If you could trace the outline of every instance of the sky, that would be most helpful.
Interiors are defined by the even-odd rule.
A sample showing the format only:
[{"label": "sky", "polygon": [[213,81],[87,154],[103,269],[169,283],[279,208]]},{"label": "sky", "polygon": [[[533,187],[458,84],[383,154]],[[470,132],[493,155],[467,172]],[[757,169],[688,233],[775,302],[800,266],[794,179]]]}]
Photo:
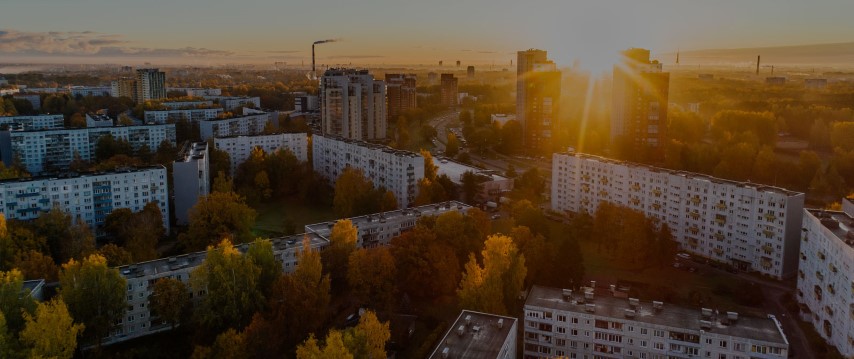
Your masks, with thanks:
[{"label": "sky", "polygon": [[205,65],[286,62],[290,64],[310,63],[311,42],[338,38],[336,43],[318,45],[318,63],[330,65],[351,64],[435,64],[442,60],[447,64],[460,60],[465,64],[508,66],[518,50],[533,48],[545,49],[560,66],[578,65],[593,70],[610,68],[619,50],[631,47],[645,47],[657,53],[697,49],[758,47],[854,41],[853,1],[847,0],[546,0],[241,0],[3,0],[0,4],[0,62],[103,63],[153,63]]}]

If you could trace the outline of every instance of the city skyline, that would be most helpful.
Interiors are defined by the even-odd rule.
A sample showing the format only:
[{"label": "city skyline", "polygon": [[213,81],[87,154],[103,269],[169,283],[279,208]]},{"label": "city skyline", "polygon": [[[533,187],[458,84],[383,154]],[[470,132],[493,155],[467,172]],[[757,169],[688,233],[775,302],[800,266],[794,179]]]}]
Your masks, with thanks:
[{"label": "city skyline", "polygon": [[[661,0],[643,2],[611,1],[606,2],[580,1],[569,3],[546,0],[523,4],[508,1],[432,2],[426,3],[377,1],[350,7],[331,0],[278,3],[261,0],[244,3],[186,1],[174,4],[157,0],[142,4],[96,0],[69,2],[46,0],[35,3],[6,3],[0,19],[0,55],[10,62],[67,63],[191,64],[200,65],[285,62],[296,65],[310,63],[311,42],[323,39],[341,39],[338,43],[318,46],[318,62],[325,65],[348,64],[436,64],[443,59],[448,66],[459,60],[466,64],[509,66],[518,50],[533,48],[548,49],[560,67],[578,62],[582,68],[606,72],[618,59],[618,51],[631,47],[650,48],[654,55],[683,50],[756,47],[851,42],[854,26],[843,15],[854,10],[854,4],[838,0],[815,4],[793,3],[780,6],[774,1],[707,3]],[[40,16],[14,16],[36,12]],[[668,57],[664,63],[675,62]]]}]

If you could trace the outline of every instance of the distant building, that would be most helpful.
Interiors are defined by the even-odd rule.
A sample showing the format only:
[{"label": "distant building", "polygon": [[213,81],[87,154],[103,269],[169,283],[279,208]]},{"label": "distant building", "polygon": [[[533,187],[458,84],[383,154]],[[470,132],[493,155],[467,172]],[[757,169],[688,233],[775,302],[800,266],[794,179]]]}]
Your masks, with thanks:
[{"label": "distant building", "polygon": [[427,74],[428,78],[428,83],[432,85],[432,84],[436,84],[438,80],[438,74],[435,72],[430,72]]},{"label": "distant building", "polygon": [[467,69],[467,77],[470,78],[474,78],[475,76],[475,67],[473,66],[468,66]]},{"label": "distant building", "polygon": [[773,315],[762,317],[743,316],[736,312],[720,312],[716,310],[681,307],[658,301],[642,302],[634,298],[617,298],[607,291],[595,292],[594,288],[584,287],[579,291],[543,287],[534,285],[527,297],[524,308],[524,358],[704,358],[778,359],[789,357],[789,343],[780,323]]},{"label": "distant building", "polygon": [[137,99],[138,94],[137,89],[137,83],[134,78],[126,77],[122,77],[117,80],[111,82],[111,96],[116,98],[121,97],[125,97],[129,98],[136,103],[140,103]]},{"label": "distant building", "polygon": [[516,120],[516,115],[500,114],[492,114],[491,117],[491,123],[496,124],[496,123],[502,126],[506,124],[508,122],[512,120]]},{"label": "distant building", "polygon": [[203,96],[203,98],[207,100],[211,100],[223,107],[225,111],[231,111],[236,109],[239,107],[247,107],[251,108],[260,109],[261,107],[261,102],[259,97],[246,97],[224,96]]},{"label": "distant building", "polygon": [[258,148],[262,149],[266,153],[273,153],[277,151],[287,149],[301,162],[306,162],[308,158],[307,154],[308,138],[306,133],[283,133],[279,134],[267,134],[243,136],[217,137],[214,140],[215,147],[219,150],[229,154],[231,165],[231,176],[235,175],[237,167],[249,158],[253,149]]},{"label": "distant building", "polygon": [[851,294],[854,289],[854,269],[851,265],[854,261],[854,211],[844,212],[817,210],[808,209],[804,211],[803,224],[803,239],[801,243],[797,290],[797,300],[802,303],[801,316],[803,320],[813,325],[817,333],[829,343],[838,349],[842,356],[847,358],[854,357],[854,299]]},{"label": "distant building", "polygon": [[828,81],[827,79],[823,78],[815,78],[811,79],[805,79],[804,82],[806,88],[811,89],[823,89],[827,87]]},{"label": "distant building", "polygon": [[517,106],[516,119],[522,125],[525,148],[550,152],[551,148],[553,135],[557,132],[560,96],[561,90],[561,75],[553,61],[548,60],[546,51],[533,49],[518,52],[517,65]]},{"label": "distant building", "polygon": [[250,109],[244,108],[244,115],[227,118],[221,118],[207,119],[199,123],[200,137],[203,141],[216,137],[223,137],[245,135],[255,135],[262,134],[265,128],[269,125],[273,128],[278,128],[278,112],[271,112],[255,111]]},{"label": "distant building", "polygon": [[179,158],[173,163],[173,168],[174,204],[176,221],[178,225],[189,225],[189,210],[196,205],[200,197],[207,196],[210,192],[210,181],[208,147],[208,142],[201,142],[197,143],[186,143],[179,154]]},{"label": "distant building", "polygon": [[458,79],[452,74],[441,74],[441,103],[444,107],[455,108],[459,104],[458,99]]},{"label": "distant building", "polygon": [[380,140],[385,138],[387,129],[386,96],[386,87],[383,81],[377,80],[366,70],[342,69],[332,69],[326,71],[321,79],[320,90],[321,112],[321,131],[324,136],[334,136],[357,140]]},{"label": "distant building", "polygon": [[774,76],[776,77],[767,77],[765,82],[769,85],[785,85],[787,81],[787,77]]},{"label": "distant building", "polygon": [[61,114],[56,114],[54,115],[44,115],[22,116],[4,116],[0,117],[0,127],[13,130],[30,130],[53,129],[64,128],[64,116]]},{"label": "distant building", "polygon": [[137,103],[143,103],[147,101],[157,100],[167,98],[165,87],[166,80],[164,72],[159,71],[159,69],[138,69],[136,75],[136,97]]},{"label": "distant building", "polygon": [[127,140],[135,152],[146,145],[152,152],[156,150],[162,141],[168,141],[175,145],[175,124],[156,124],[154,125],[144,125],[80,128],[70,128],[16,131],[0,131],[0,156],[7,167],[11,166],[17,159],[27,171],[33,174],[66,170],[76,156],[85,161],[92,161],[96,160],[95,152],[98,141],[104,136],[111,135],[113,138]]},{"label": "distant building", "polygon": [[395,122],[402,113],[417,108],[416,75],[412,74],[386,74],[385,77],[387,96],[387,118]]},{"label": "distant building", "polygon": [[37,111],[41,109],[41,95],[37,94],[27,93],[20,93],[16,94],[13,94],[13,98],[17,100],[25,100],[31,103],[33,109]]},{"label": "distant building", "polygon": [[33,177],[24,179],[16,179],[0,180],[0,209],[7,219],[26,221],[33,220],[56,205],[76,219],[82,220],[99,236],[103,234],[103,226],[107,216],[115,209],[127,208],[134,212],[140,212],[148,202],[157,202],[162,214],[164,226],[168,232],[169,220],[168,191],[165,168],[161,166],[124,170],[102,173],[75,173],[58,176]]},{"label": "distant building", "polygon": [[0,86],[4,86],[9,85],[9,83],[5,77],[1,76],[0,77]]},{"label": "distant building", "polygon": [[660,162],[664,161],[664,147],[668,138],[667,133],[667,121],[670,73],[662,71],[662,64],[656,60],[650,61],[650,51],[645,49],[633,48],[622,52],[622,63],[613,67],[613,96],[611,120],[611,144],[625,144],[626,150],[642,159]]},{"label": "distant building", "polygon": [[326,178],[333,184],[346,168],[352,168],[362,170],[366,178],[372,181],[376,188],[384,187],[395,195],[399,208],[407,208],[415,200],[417,193],[417,185],[424,177],[424,159],[421,155],[409,151],[397,150],[385,146],[372,144],[360,141],[315,135],[312,138],[312,154],[314,170]]},{"label": "distant building", "polygon": [[196,123],[207,120],[219,118],[223,113],[223,109],[218,107],[214,108],[203,108],[167,110],[162,110],[144,111],[144,123],[162,123],[177,122],[183,119],[187,121]]},{"label": "distant building", "polygon": [[86,127],[110,127],[114,125],[113,119],[106,115],[102,114],[98,114],[88,113],[86,116]]},{"label": "distant building", "polygon": [[182,92],[188,97],[218,96],[221,96],[221,89],[217,88],[189,88],[179,87],[177,88],[167,88],[167,91],[175,91]]},{"label": "distant building", "polygon": [[81,86],[74,86],[70,88],[70,93],[72,97],[103,96],[110,96],[111,92],[111,86],[99,86],[95,87]]},{"label": "distant building", "polygon": [[427,359],[443,359],[447,358],[464,359],[515,359],[517,355],[517,319],[513,317],[503,316],[467,310],[463,310],[445,333],[442,339]]},{"label": "distant building", "polygon": [[804,194],[754,183],[730,181],[701,174],[670,170],[577,153],[554,153],[552,161],[551,205],[553,211],[594,214],[601,203],[607,202],[637,210],[662,224],[667,224],[682,250],[720,262],[727,263],[741,270],[758,272],[779,279],[789,278],[796,273]]},{"label": "distant building", "polygon": [[160,105],[170,110],[191,109],[199,109],[218,108],[222,108],[219,106],[215,106],[213,100],[187,100],[183,99],[179,100],[165,99],[159,102]]},{"label": "distant building", "polygon": [[503,176],[496,171],[492,170],[486,170],[457,162],[452,160],[442,158],[434,160],[434,164],[437,168],[437,175],[447,175],[456,186],[462,186],[462,179],[465,173],[470,172],[475,175],[482,188],[481,192],[477,194],[475,200],[480,203],[491,201],[498,203],[502,194],[512,191],[514,187],[514,180]]},{"label": "distant building", "polygon": [[309,112],[314,112],[320,110],[319,97],[314,95],[311,95],[305,92],[295,92],[291,94],[294,96],[294,111],[302,113]]}]

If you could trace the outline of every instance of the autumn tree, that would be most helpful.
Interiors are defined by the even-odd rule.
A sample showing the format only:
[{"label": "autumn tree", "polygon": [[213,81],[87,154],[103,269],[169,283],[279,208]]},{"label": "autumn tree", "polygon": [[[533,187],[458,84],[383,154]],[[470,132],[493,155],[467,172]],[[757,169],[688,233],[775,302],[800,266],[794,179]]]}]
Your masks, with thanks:
[{"label": "autumn tree", "polygon": [[130,253],[134,261],[146,261],[158,258],[156,247],[159,241],[165,234],[161,210],[158,204],[154,202],[148,202],[141,211],[134,213],[129,209],[125,208],[116,209],[108,215],[105,221],[105,230],[112,237],[114,242],[123,247]]},{"label": "autumn tree", "polygon": [[252,263],[260,269],[260,273],[258,287],[265,296],[269,295],[274,282],[282,275],[282,267],[281,263],[276,257],[273,251],[272,241],[268,240],[264,240],[259,238],[252,242],[249,246],[245,254]]},{"label": "autumn tree", "polygon": [[116,320],[123,315],[126,307],[126,279],[119,274],[117,269],[108,268],[105,257],[95,254],[87,257],[79,262],[73,259],[63,265],[59,278],[61,297],[67,305],[75,321],[85,325],[84,333],[87,338],[96,342],[99,348],[102,338],[106,337],[115,324]]},{"label": "autumn tree", "polygon": [[499,235],[492,235],[487,238],[482,255],[482,265],[479,264],[473,253],[471,254],[457,292],[462,308],[491,313],[502,314],[507,313],[507,308],[512,308],[524,282],[527,272],[524,256],[520,253],[510,237]]},{"label": "autumn tree", "polygon": [[207,328],[216,330],[232,327],[242,327],[248,324],[254,312],[262,307],[263,296],[258,286],[261,273],[261,269],[253,263],[249,257],[242,254],[236,249],[228,239],[224,239],[215,247],[209,245],[204,262],[191,272],[191,285],[194,292],[203,291],[207,293],[196,308],[194,313],[198,321]]},{"label": "autumn tree", "polygon": [[436,234],[430,229],[421,225],[392,239],[391,244],[391,253],[397,269],[398,287],[401,292],[417,298],[431,298],[452,293],[459,281],[460,268],[456,253],[450,245],[437,240]]},{"label": "autumn tree", "polygon": [[445,151],[445,155],[449,157],[455,157],[459,153],[460,145],[459,141],[454,133],[449,132],[447,135],[447,141]]},{"label": "autumn tree", "polygon": [[424,178],[425,178],[431,181],[435,180],[437,176],[438,167],[434,163],[432,155],[428,150],[422,149],[420,151],[421,156],[424,158]]},{"label": "autumn tree", "polygon": [[117,246],[116,244],[110,243],[103,246],[98,250],[98,254],[104,257],[107,261],[107,265],[110,267],[115,267],[133,263],[133,258],[130,252],[121,247]]},{"label": "autumn tree", "polygon": [[380,322],[373,311],[368,310],[360,317],[358,325],[343,332],[343,341],[347,350],[357,358],[363,358],[380,359],[388,357],[385,348],[390,337],[389,322]]},{"label": "autumn tree", "polygon": [[485,229],[480,221],[476,221],[475,218],[456,211],[448,211],[436,217],[435,223],[432,228],[437,240],[447,245],[455,251],[458,262],[463,264],[467,259],[469,253],[477,252],[483,245],[483,241],[488,233]]},{"label": "autumn tree", "polygon": [[29,358],[46,358],[69,359],[73,357],[77,344],[77,337],[84,329],[84,324],[75,324],[65,303],[58,297],[46,303],[39,303],[34,316],[24,313],[25,326],[20,334],[21,342],[28,348]]},{"label": "autumn tree", "polygon": [[358,230],[349,219],[343,219],[337,221],[332,228],[329,238],[329,244],[326,249],[322,252],[321,257],[323,261],[323,266],[329,274],[331,278],[333,286],[337,288],[342,288],[346,282],[347,275],[348,261],[351,253],[357,249],[358,235]]},{"label": "autumn tree", "polygon": [[155,283],[152,294],[149,299],[149,305],[153,316],[157,316],[164,321],[170,324],[173,330],[180,323],[189,306],[189,294],[187,286],[181,280],[166,277],[158,279]]},{"label": "autumn tree", "polygon": [[350,254],[348,263],[347,282],[356,297],[363,303],[370,303],[379,308],[392,308],[396,293],[395,283],[397,272],[394,259],[388,246],[369,249],[359,249]]},{"label": "autumn tree", "polygon": [[373,188],[372,183],[366,178],[361,170],[351,168],[347,167],[335,181],[333,208],[336,214],[340,218],[344,218],[351,217],[359,213],[364,212],[360,206],[364,200],[365,194],[370,193]]},{"label": "autumn tree", "polygon": [[24,324],[23,313],[32,313],[35,308],[35,304],[32,298],[28,295],[20,295],[24,291],[23,286],[24,279],[21,272],[15,269],[5,272],[0,272],[0,311],[5,319],[6,326],[11,333],[16,333],[22,329]]},{"label": "autumn tree", "polygon": [[298,346],[296,352],[297,359],[353,359],[354,356],[346,347],[343,340],[343,336],[341,332],[333,329],[329,331],[325,340],[323,347],[321,348],[313,334],[303,343]]},{"label": "autumn tree", "polygon": [[189,215],[189,230],[178,238],[191,250],[204,248],[217,238],[229,237],[240,243],[246,242],[252,239],[251,229],[255,222],[256,214],[255,210],[249,207],[240,196],[232,192],[214,192],[209,195],[201,198],[191,209]]},{"label": "autumn tree", "polygon": [[24,253],[20,253],[15,258],[13,266],[18,269],[24,274],[24,278],[29,280],[34,279],[45,279],[46,282],[55,282],[58,278],[59,267],[54,263],[53,259],[37,251],[30,250]]},{"label": "autumn tree", "polygon": [[86,224],[80,220],[72,221],[71,215],[63,210],[59,206],[54,206],[51,210],[38,217],[33,223],[36,235],[47,238],[47,242],[51,255],[57,263],[63,263],[70,259],[75,259],[79,260],[95,251],[94,237]]}]

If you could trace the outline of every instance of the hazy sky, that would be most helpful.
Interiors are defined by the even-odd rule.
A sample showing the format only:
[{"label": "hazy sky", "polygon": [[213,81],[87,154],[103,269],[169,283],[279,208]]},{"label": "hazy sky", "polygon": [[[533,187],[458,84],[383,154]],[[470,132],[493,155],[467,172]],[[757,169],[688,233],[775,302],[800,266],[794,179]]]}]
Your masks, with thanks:
[{"label": "hazy sky", "polygon": [[629,47],[647,47],[655,53],[683,49],[728,48],[854,41],[854,0],[583,0],[360,0],[5,0],[0,2],[0,62],[38,57],[56,62],[122,62],[221,63],[285,61],[292,64],[310,61],[310,45],[313,40],[340,38],[342,42],[318,46],[319,62],[330,64],[350,63],[434,63],[438,61],[508,65],[515,51],[530,48],[544,48],[562,67],[578,59],[585,68],[608,68],[617,50]]}]

